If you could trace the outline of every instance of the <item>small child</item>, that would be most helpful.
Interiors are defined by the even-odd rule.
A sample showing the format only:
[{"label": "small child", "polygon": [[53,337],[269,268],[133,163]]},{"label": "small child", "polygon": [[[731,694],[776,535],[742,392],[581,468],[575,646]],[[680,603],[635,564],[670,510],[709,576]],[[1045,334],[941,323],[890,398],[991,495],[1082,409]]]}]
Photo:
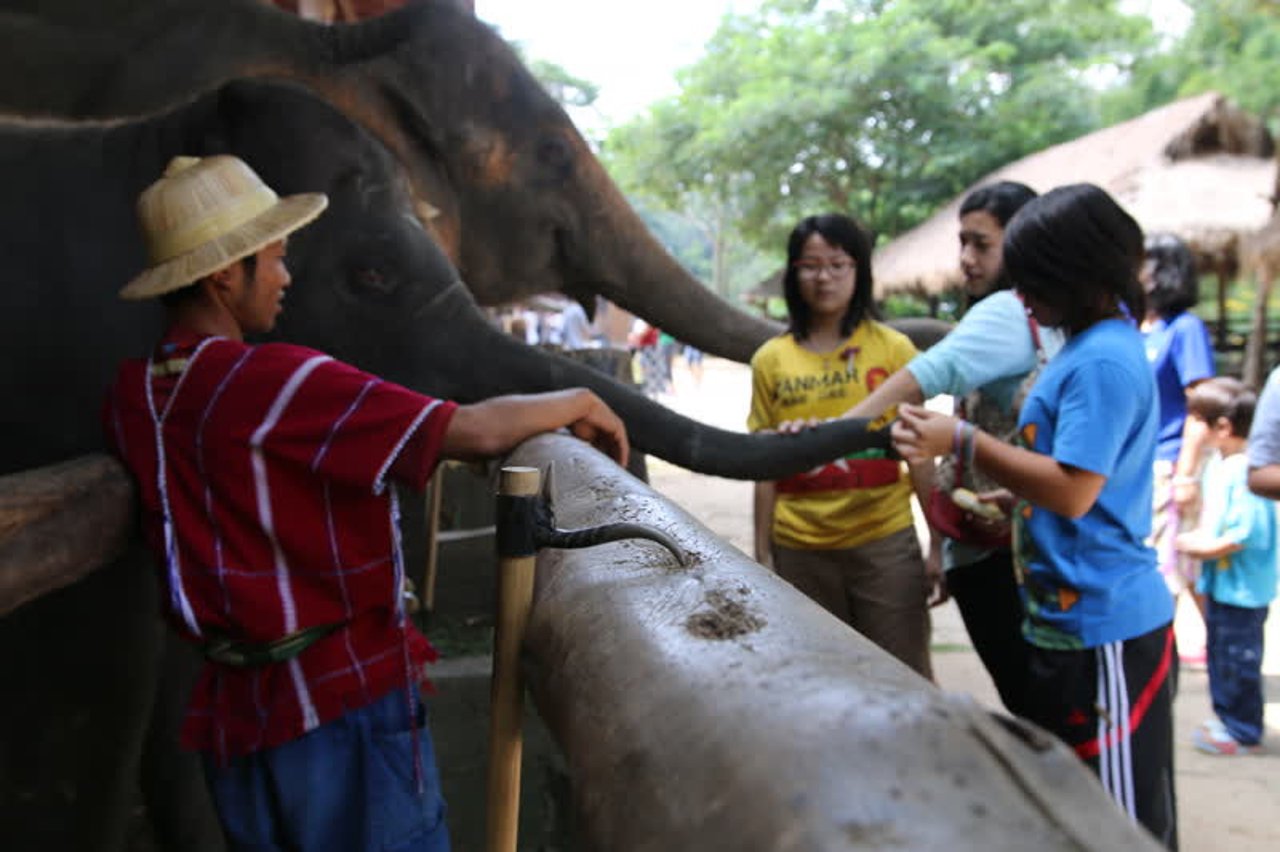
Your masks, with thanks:
[{"label": "small child", "polygon": [[1199,529],[1177,536],[1176,549],[1204,561],[1195,591],[1205,596],[1209,686],[1215,716],[1194,730],[1193,743],[1197,749],[1211,754],[1240,755],[1258,752],[1263,733],[1263,698],[1261,669],[1264,640],[1263,628],[1277,585],[1277,547],[1275,505],[1249,491],[1247,484],[1248,467],[1245,450],[1258,396],[1237,379],[1219,376],[1196,385],[1188,394],[1188,415],[1203,421],[1208,427],[1208,444],[1220,452],[1221,461],[1205,473],[1204,508]]}]

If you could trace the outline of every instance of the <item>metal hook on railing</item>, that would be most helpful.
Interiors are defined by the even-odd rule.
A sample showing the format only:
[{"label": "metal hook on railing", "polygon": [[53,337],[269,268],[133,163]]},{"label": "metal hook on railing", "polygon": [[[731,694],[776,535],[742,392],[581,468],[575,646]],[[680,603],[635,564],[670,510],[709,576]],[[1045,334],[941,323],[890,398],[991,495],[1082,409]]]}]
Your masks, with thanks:
[{"label": "metal hook on railing", "polygon": [[[535,497],[506,497],[499,500],[499,519],[497,527],[501,539],[505,526],[513,538],[521,538],[535,550],[545,547],[576,549],[627,539],[644,539],[659,544],[670,552],[681,567],[688,567],[691,559],[681,546],[665,532],[646,525],[632,522],[620,522],[573,530],[556,528],[552,503],[554,466],[549,466],[543,478],[541,493]],[[516,542],[506,545],[499,541],[500,553]],[[526,501],[519,505],[510,501]]]},{"label": "metal hook on railing", "polygon": [[539,494],[539,473],[535,468],[509,467],[502,469],[497,500],[496,527],[499,570],[491,700],[490,745],[487,786],[488,807],[487,848],[492,852],[513,852],[517,847],[517,834],[522,744],[523,685],[520,676],[519,655],[528,623],[533,597],[535,557],[539,547],[579,548],[627,538],[643,538],[659,543],[672,552],[682,567],[690,564],[687,555],[667,534],[636,523],[617,523],[579,530],[557,530],[551,505],[551,468],[547,472]]}]

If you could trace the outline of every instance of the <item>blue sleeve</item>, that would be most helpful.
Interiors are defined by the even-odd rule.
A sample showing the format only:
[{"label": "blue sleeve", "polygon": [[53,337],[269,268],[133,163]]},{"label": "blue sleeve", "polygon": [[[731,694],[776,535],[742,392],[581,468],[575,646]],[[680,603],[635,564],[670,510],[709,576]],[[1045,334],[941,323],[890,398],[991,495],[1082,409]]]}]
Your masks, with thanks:
[{"label": "blue sleeve", "polygon": [[1276,368],[1270,375],[1258,402],[1247,445],[1248,467],[1253,468],[1280,463],[1280,368]]},{"label": "blue sleeve", "polygon": [[1204,322],[1192,314],[1185,312],[1177,318],[1170,354],[1170,358],[1178,375],[1181,387],[1186,388],[1197,382],[1215,375],[1215,371],[1212,344],[1208,330]]},{"label": "blue sleeve", "polygon": [[1081,364],[1063,382],[1050,455],[1057,461],[1107,477],[1111,475],[1135,423],[1144,416],[1134,389],[1140,382],[1121,366],[1109,361],[1094,361]]},{"label": "blue sleeve", "polygon": [[1268,516],[1276,511],[1274,504],[1249,492],[1244,481],[1233,482],[1228,493],[1219,530],[1220,535],[1247,549],[1257,549],[1267,547],[1271,521]]},{"label": "blue sleeve", "polygon": [[962,395],[999,379],[1026,374],[1036,366],[1036,355],[1030,336],[1025,310],[1014,294],[1003,291],[990,296],[971,308],[956,327],[929,350],[913,359],[907,367],[920,386],[925,399],[942,394]]}]

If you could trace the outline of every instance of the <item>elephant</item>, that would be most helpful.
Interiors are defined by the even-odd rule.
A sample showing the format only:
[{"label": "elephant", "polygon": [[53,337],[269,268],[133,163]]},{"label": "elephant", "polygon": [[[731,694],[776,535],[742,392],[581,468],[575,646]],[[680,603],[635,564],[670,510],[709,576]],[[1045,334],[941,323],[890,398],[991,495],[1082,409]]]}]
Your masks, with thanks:
[{"label": "elephant", "polygon": [[[96,411],[118,360],[143,355],[162,330],[163,310],[153,303],[123,303],[116,295],[121,284],[144,265],[145,251],[131,215],[134,199],[174,155],[237,154],[279,192],[324,191],[331,206],[319,220],[290,238],[293,284],[276,337],[316,348],[422,392],[467,401],[510,392],[532,392],[582,384],[595,390],[626,420],[635,447],[688,468],[731,477],[776,478],[860,448],[885,445],[885,434],[868,432],[865,421],[843,421],[794,435],[750,435],[721,431],[680,417],[602,374],[561,356],[527,348],[488,323],[450,262],[413,214],[413,202],[388,151],[364,129],[307,89],[288,82],[232,81],[171,111],[131,121],[80,124],[0,122],[0,169],[6,190],[0,198],[0,254],[7,262],[0,294],[0,391],[8,402],[0,415],[0,473],[18,471],[99,450],[104,446]],[[156,583],[136,543],[123,558],[84,580],[27,604],[0,620],[5,699],[1,704],[0,818],[8,849],[120,849],[137,777],[142,777],[162,846],[178,850],[218,849],[220,842],[194,757],[175,752],[183,668],[165,659],[183,653],[161,628]]]},{"label": "elephant", "polygon": [[[495,305],[558,290],[580,301],[591,315],[597,293],[706,353],[746,362],[762,342],[782,330],[776,323],[739,310],[704,287],[654,239],[567,116],[500,37],[458,0],[422,0],[368,22],[330,27],[299,19],[259,0],[10,0],[0,19],[6,50],[0,56],[0,109],[77,118],[135,115],[173,104],[232,77],[273,75],[303,82],[369,130],[393,152],[415,199],[414,213],[452,261],[480,305]],[[948,327],[932,319],[894,321],[921,349],[937,340]]]}]

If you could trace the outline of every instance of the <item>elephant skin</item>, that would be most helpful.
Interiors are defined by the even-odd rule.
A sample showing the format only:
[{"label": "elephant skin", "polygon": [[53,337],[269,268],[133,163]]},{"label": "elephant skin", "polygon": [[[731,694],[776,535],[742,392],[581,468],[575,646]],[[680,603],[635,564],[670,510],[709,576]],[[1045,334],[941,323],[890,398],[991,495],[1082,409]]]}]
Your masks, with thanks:
[{"label": "elephant skin", "polygon": [[[137,115],[175,104],[231,78],[250,76],[284,77],[304,82],[369,130],[394,153],[414,197],[414,213],[446,252],[480,305],[497,305],[557,290],[581,301],[590,313],[597,293],[707,353],[746,362],[759,345],[781,330],[777,324],[739,310],[704,287],[652,237],[565,113],[524,66],[513,50],[463,2],[426,0],[366,22],[330,27],[299,19],[256,0],[13,0],[0,15],[0,33],[8,49],[0,54],[0,107],[16,112],[80,118]],[[921,349],[948,326],[932,319],[901,326]]]},{"label": "elephant skin", "polygon": [[543,550],[538,554],[534,598],[523,643],[524,674],[538,709],[566,756],[584,848],[620,852],[679,849],[786,850],[1156,850],[1160,846],[1122,812],[1068,747],[1029,723],[991,715],[965,697],[949,696],[855,632],[768,570],[750,561],[668,500],[619,471],[598,453],[563,436],[541,436],[523,444],[507,463],[544,469],[554,461],[552,497],[558,527],[583,528],[622,520],[661,528],[693,556],[685,569],[667,551],[648,541],[621,542],[582,550]]},{"label": "elephant skin", "polygon": [[[794,473],[860,448],[885,445],[884,433],[868,433],[862,421],[845,421],[794,435],[747,435],[714,429],[674,414],[629,388],[573,360],[527,348],[490,325],[437,245],[424,231],[385,147],[304,87],[261,81],[230,83],[172,112],[134,121],[89,126],[0,122],[0,253],[7,261],[0,297],[0,391],[9,402],[0,413],[0,475],[51,464],[105,448],[98,414],[103,393],[120,359],[145,355],[163,330],[163,311],[156,303],[122,303],[116,292],[146,261],[133,216],[134,200],[176,154],[234,153],[249,162],[277,192],[324,191],[331,200],[325,215],[289,239],[293,276],[277,337],[318,349],[424,393],[466,401],[580,385],[592,387],[625,418],[636,448],[689,468],[725,476],[767,479]],[[216,849],[218,840],[193,756],[178,753],[172,740],[180,702],[196,662],[188,646],[163,642],[153,573],[135,543],[124,556],[86,579],[20,607],[0,620],[0,643],[8,649],[0,673],[7,699],[1,703],[0,824],[6,826],[5,849],[119,849],[138,776],[154,781],[149,797],[162,847],[185,850]]]}]

